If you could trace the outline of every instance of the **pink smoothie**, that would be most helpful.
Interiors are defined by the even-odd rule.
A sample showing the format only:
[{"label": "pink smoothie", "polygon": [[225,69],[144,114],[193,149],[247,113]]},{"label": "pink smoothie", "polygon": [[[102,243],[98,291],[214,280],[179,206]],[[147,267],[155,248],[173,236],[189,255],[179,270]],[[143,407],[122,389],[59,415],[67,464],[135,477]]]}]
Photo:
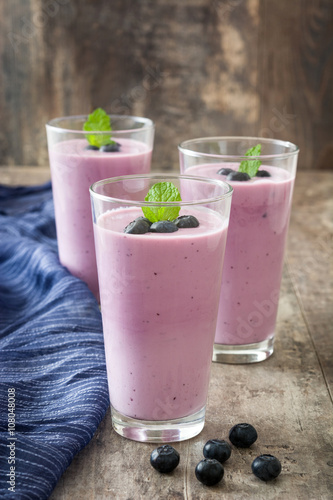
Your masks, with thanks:
[{"label": "pink smoothie", "polygon": [[[280,168],[261,165],[260,169],[269,171],[272,176],[263,178],[255,177],[248,181],[227,181],[234,188],[231,210],[227,243],[224,262],[220,303],[215,340],[216,344],[235,345],[255,343],[274,337],[285,246],[289,222],[294,180],[290,173]],[[197,175],[226,181],[226,177],[216,173],[221,167],[228,167],[237,170],[239,165],[213,164],[215,165],[201,165],[187,169],[186,174]]]},{"label": "pink smoothie", "polygon": [[[141,235],[123,233],[124,226],[143,213],[138,208],[125,208],[107,212],[99,217],[95,230],[96,249],[99,272],[104,336],[111,405],[120,413],[137,419],[164,420],[179,418],[191,415],[205,407],[207,395],[221,281],[223,256],[226,242],[227,224],[217,213],[204,208],[192,208],[190,213],[196,216],[200,222],[199,228],[180,229],[176,232],[165,234],[148,233]],[[180,216],[189,213],[182,209]]]},{"label": "pink smoothie", "polygon": [[60,262],[74,275],[85,281],[98,300],[99,296],[91,210],[89,188],[92,183],[102,179],[123,175],[148,173],[150,169],[152,150],[143,143],[129,139],[116,139],[121,145],[121,150],[117,152],[107,153],[85,149],[88,143],[85,139],[75,139],[57,143],[49,152],[51,170],[59,253]]}]

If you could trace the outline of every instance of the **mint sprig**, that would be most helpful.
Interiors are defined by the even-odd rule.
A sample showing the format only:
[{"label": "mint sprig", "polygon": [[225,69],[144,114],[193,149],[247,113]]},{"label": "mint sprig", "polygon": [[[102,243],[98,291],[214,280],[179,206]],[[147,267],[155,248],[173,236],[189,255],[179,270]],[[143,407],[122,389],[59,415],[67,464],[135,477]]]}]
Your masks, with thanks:
[{"label": "mint sprig", "polygon": [[[240,172],[247,173],[250,177],[254,177],[257,173],[262,162],[257,158],[249,160],[243,160],[240,164],[238,171]],[[259,157],[261,153],[261,144],[257,144],[257,145],[247,150],[245,154],[246,157]]]},{"label": "mint sprig", "polygon": [[[83,130],[89,132],[97,132],[102,131],[111,132],[112,130],[109,116],[102,108],[98,108],[89,115],[87,120],[83,126]],[[85,136],[88,141],[90,145],[96,146],[99,148],[104,145],[115,144],[115,141],[111,141],[111,133],[107,134],[90,134]]]},{"label": "mint sprig", "polygon": [[[171,182],[161,182],[153,185],[148,192],[145,198],[145,201],[152,202],[172,202],[181,201],[181,196],[177,187]],[[153,223],[163,220],[173,220],[177,218],[181,207],[173,206],[147,206],[142,208],[145,217]]]}]

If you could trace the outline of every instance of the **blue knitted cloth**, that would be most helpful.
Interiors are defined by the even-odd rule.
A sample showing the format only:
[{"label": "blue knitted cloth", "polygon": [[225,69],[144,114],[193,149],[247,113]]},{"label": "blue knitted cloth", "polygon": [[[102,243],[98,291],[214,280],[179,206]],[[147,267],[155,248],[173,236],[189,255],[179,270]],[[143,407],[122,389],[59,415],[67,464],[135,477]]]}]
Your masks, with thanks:
[{"label": "blue knitted cloth", "polygon": [[41,500],[48,498],[60,477],[78,452],[91,440],[109,405],[101,317],[97,302],[85,284],[73,276],[60,264],[58,259],[51,184],[41,186],[14,188],[0,186],[0,499]]}]

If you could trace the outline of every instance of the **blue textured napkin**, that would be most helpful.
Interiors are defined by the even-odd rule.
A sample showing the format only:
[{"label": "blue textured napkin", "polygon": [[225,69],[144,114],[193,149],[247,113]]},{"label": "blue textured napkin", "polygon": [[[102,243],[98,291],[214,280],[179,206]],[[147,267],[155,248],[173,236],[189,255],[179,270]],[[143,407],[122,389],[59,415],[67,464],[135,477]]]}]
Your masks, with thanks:
[{"label": "blue textured napkin", "polygon": [[51,184],[26,188],[11,188],[0,186],[0,499],[41,500],[48,498],[60,477],[77,453],[89,442],[105,414],[109,404],[101,319],[97,302],[85,284],[72,276],[58,261]]}]

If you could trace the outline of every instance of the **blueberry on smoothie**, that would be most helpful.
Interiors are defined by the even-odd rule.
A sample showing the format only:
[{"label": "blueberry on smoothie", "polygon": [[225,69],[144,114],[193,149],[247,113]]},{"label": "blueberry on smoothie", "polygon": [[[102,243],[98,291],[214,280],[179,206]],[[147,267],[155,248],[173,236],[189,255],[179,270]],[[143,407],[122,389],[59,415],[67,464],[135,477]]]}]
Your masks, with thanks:
[{"label": "blueberry on smoothie", "polygon": [[209,459],[205,458],[198,463],[195,469],[195,474],[197,479],[203,484],[207,486],[211,486],[215,485],[222,480],[224,473],[224,469],[220,462],[214,459]]},{"label": "blueberry on smoothie", "polygon": [[168,220],[159,220],[161,221],[154,222],[150,227],[150,232],[161,233],[171,233],[179,230],[178,229],[177,225],[173,222]]},{"label": "blueberry on smoothie", "polygon": [[99,147],[94,145],[89,144],[90,145],[88,145],[84,148],[87,150],[99,150]]},{"label": "blueberry on smoothie", "polygon": [[222,168],[216,172],[218,173],[216,174],[223,175],[227,175],[231,173],[232,172],[234,172],[234,170],[230,168]]},{"label": "blueberry on smoothie", "polygon": [[227,175],[226,180],[233,181],[247,181],[251,179],[251,177],[245,172],[236,171],[232,171]]},{"label": "blueberry on smoothie", "polygon": [[280,474],[281,470],[281,464],[279,460],[275,457],[269,454],[264,454],[259,456],[252,462],[251,469],[255,476],[264,481],[269,481],[276,478]]},{"label": "blueberry on smoothie", "polygon": [[180,460],[180,456],[178,452],[171,446],[167,444],[165,444],[153,450],[150,457],[150,462],[153,468],[155,468],[158,472],[165,473],[169,473],[173,471],[178,465]]},{"label": "blueberry on smoothie", "polygon": [[105,152],[118,152],[120,149],[120,144],[115,142],[114,142],[110,144],[102,145],[99,149],[100,151]]},{"label": "blueberry on smoothie", "polygon": [[130,234],[144,234],[150,231],[151,222],[146,218],[144,217],[138,217],[138,218],[131,222],[125,227],[124,232]]},{"label": "blueberry on smoothie", "polygon": [[194,228],[199,226],[199,222],[197,218],[195,216],[189,215],[178,216],[173,222],[174,222],[178,228]]},{"label": "blueberry on smoothie", "polygon": [[271,177],[271,175],[268,171],[264,170],[258,170],[257,174],[256,172],[256,177]]},{"label": "blueberry on smoothie", "polygon": [[258,435],[256,429],[250,424],[244,423],[240,423],[233,426],[229,433],[229,439],[231,443],[237,447],[243,448],[247,448],[251,446],[257,439]]}]

